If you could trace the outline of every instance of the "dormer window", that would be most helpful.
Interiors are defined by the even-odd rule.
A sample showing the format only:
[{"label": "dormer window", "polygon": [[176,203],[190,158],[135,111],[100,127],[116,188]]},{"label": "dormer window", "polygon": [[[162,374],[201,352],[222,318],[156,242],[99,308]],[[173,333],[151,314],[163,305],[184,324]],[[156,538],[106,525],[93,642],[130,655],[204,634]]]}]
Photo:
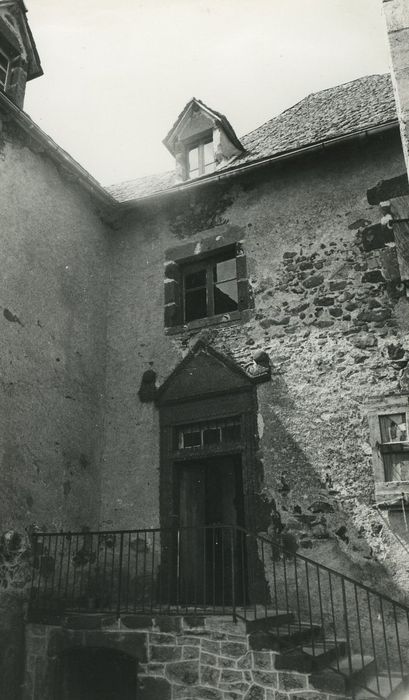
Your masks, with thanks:
[{"label": "dormer window", "polygon": [[9,71],[9,67],[10,63],[9,59],[2,49],[0,47],[0,89],[4,91],[6,90],[8,81]]},{"label": "dormer window", "polygon": [[200,143],[189,149],[188,154],[188,175],[190,179],[206,174],[214,172],[215,168],[215,162],[213,140],[211,139]]},{"label": "dormer window", "polygon": [[244,149],[227,118],[219,112],[212,109],[194,97],[185,107],[163,142],[175,159],[175,173],[177,182],[196,178],[210,174],[219,169],[231,159],[243,153]]}]

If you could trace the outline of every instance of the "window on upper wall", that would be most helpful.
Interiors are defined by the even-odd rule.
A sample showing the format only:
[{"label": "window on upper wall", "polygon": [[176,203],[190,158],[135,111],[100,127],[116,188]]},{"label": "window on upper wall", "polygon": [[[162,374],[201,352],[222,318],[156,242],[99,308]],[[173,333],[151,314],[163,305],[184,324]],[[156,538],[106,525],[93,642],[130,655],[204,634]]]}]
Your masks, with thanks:
[{"label": "window on upper wall", "polygon": [[409,481],[409,452],[408,429],[408,414],[406,411],[382,415],[379,415],[380,441],[378,445],[382,458],[384,470],[384,478],[385,482],[401,481]]},{"label": "window on upper wall", "polygon": [[213,142],[212,140],[207,140],[209,141],[199,143],[188,150],[188,176],[190,179],[198,177],[202,175],[214,172],[215,168],[215,162]]},{"label": "window on upper wall", "polygon": [[396,498],[401,499],[402,493],[409,494],[409,396],[405,394],[397,394],[383,397],[379,404],[376,398],[370,401],[368,417],[370,433],[370,440],[372,451],[376,501],[384,505],[393,503]]},{"label": "window on upper wall", "polygon": [[199,319],[225,313],[229,313],[238,310],[238,297],[237,278],[236,257],[231,252],[219,257],[186,266],[183,270],[183,321],[187,323]]},{"label": "window on upper wall", "polygon": [[7,87],[9,72],[9,65],[10,63],[9,59],[2,49],[0,47],[0,89],[4,91]]},{"label": "window on upper wall", "polygon": [[228,246],[218,247],[218,239],[223,236],[215,235],[201,241],[199,247],[208,250],[207,254],[197,254],[198,241],[182,245],[180,258],[177,249],[168,249],[169,262],[165,263],[164,298],[165,305],[164,312],[165,328],[173,327],[176,331],[184,326],[197,327],[240,319],[243,312],[253,307],[253,300],[247,272],[246,256],[240,243],[235,243]]}]

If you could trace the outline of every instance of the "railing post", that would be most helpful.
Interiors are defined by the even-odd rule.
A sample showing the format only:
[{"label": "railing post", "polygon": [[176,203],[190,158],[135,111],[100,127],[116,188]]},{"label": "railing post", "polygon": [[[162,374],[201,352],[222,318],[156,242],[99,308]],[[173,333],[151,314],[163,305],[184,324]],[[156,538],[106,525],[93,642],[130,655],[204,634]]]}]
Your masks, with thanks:
[{"label": "railing post", "polygon": [[[35,571],[36,571],[35,564],[37,556],[37,533],[32,533],[31,538],[32,536],[32,575],[31,580],[29,610],[32,610],[34,606],[33,604],[34,600],[34,593]],[[39,592],[37,589],[37,598]]]},{"label": "railing post", "polygon": [[232,612],[233,622],[235,623],[237,622],[236,605],[236,601],[235,578],[235,562],[234,539],[234,532],[232,527],[230,528],[231,538],[231,560],[232,582]]},{"label": "railing post", "polygon": [[117,619],[121,618],[120,617],[121,607],[121,599],[122,577],[123,551],[124,533],[121,531],[120,538],[120,545],[119,562],[118,585],[117,608],[116,612],[117,614]]}]

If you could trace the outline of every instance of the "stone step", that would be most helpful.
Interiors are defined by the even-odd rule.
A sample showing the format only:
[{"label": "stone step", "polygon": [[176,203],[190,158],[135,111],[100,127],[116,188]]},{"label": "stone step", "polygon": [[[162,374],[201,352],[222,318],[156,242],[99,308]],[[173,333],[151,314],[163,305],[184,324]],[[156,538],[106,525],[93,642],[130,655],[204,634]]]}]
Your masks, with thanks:
[{"label": "stone step", "polygon": [[294,623],[295,617],[293,613],[288,611],[274,611],[276,612],[267,611],[267,616],[263,617],[253,617],[253,619],[247,617],[246,622],[246,629],[248,633],[260,630],[264,631],[268,631],[275,627],[280,627],[290,623]]},{"label": "stone step", "polygon": [[406,700],[409,696],[407,681],[402,681],[402,677],[400,673],[392,672],[389,680],[389,674],[383,671],[382,673],[367,680],[365,684],[366,688],[359,689],[355,696],[356,700],[373,700],[375,694],[383,698],[388,698],[388,700]]},{"label": "stone step", "polygon": [[346,642],[340,639],[336,645],[332,644],[324,644],[321,642],[317,642],[312,646],[301,647],[279,655],[275,658],[275,667],[280,670],[291,670],[303,673],[310,673],[326,667],[334,661],[343,657],[346,652]]},{"label": "stone step", "polygon": [[313,638],[318,640],[321,635],[321,626],[312,624],[312,626],[308,623],[289,623],[274,628],[267,631],[259,630],[254,632],[249,635],[249,644],[251,649],[256,650],[269,649],[274,651],[291,650],[295,650],[304,644],[308,644]]},{"label": "stone step", "polygon": [[310,683],[311,687],[318,690],[341,695],[351,695],[352,689],[366,684],[368,680],[373,677],[376,669],[375,663],[372,657],[366,656],[362,658],[360,654],[353,654],[350,658],[346,657],[337,662],[332,662],[330,667],[312,672],[310,678]]}]

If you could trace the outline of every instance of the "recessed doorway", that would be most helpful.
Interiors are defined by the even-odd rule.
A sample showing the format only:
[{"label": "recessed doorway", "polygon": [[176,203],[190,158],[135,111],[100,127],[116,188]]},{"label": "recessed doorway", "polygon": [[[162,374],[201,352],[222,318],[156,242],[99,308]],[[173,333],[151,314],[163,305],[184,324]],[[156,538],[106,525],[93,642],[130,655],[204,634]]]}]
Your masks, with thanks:
[{"label": "recessed doorway", "polygon": [[121,652],[112,649],[100,648],[83,648],[68,651],[61,659],[61,673],[59,682],[54,696],[55,700],[137,700],[137,660]]},{"label": "recessed doorway", "polygon": [[180,532],[179,555],[179,601],[186,604],[213,605],[220,606],[243,603],[246,589],[245,550],[244,536],[238,528],[245,528],[241,454],[233,455],[216,455],[202,459],[195,459],[175,463],[176,504],[175,509],[177,513]]}]

